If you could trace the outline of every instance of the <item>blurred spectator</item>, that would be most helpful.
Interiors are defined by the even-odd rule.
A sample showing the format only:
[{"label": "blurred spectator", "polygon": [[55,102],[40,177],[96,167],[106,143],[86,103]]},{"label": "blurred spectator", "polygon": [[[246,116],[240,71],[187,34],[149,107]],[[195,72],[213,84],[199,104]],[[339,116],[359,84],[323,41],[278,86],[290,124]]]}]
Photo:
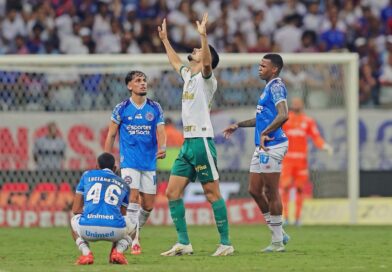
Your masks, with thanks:
[{"label": "blurred spectator", "polygon": [[42,170],[52,170],[63,169],[63,165],[65,156],[66,149],[66,145],[65,141],[61,138],[60,133],[55,122],[51,122],[47,124],[47,134],[44,136],[37,139],[34,144],[33,150],[33,154],[34,160],[36,164],[37,169]]},{"label": "blurred spectator", "polygon": [[301,42],[301,46],[298,51],[298,52],[309,53],[319,52],[317,45],[317,35],[314,31],[310,30],[307,30],[302,33]]},{"label": "blurred spectator", "polygon": [[294,52],[298,51],[301,45],[301,38],[302,32],[300,28],[298,26],[298,19],[299,19],[297,15],[293,15],[285,17],[284,22],[285,20],[285,25],[279,29],[275,32],[275,37],[274,39],[278,46],[281,52]]},{"label": "blurred spectator", "polygon": [[341,30],[338,27],[338,17],[336,12],[335,11],[331,11],[330,16],[330,22],[331,26],[329,29],[322,33],[320,38],[321,42],[320,47],[322,52],[323,51],[329,51],[344,48],[346,44],[346,40],[345,33]]}]

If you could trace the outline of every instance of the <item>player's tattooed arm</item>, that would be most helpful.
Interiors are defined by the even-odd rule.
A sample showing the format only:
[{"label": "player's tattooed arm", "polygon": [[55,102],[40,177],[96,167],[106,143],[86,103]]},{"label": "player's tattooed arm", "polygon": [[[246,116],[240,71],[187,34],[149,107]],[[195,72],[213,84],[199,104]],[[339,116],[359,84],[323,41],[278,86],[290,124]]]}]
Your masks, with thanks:
[{"label": "player's tattooed arm", "polygon": [[247,120],[232,124],[228,127],[225,130],[224,128],[223,134],[226,139],[228,139],[231,135],[232,134],[240,127],[255,127],[256,123],[256,118],[251,119]]},{"label": "player's tattooed arm", "polygon": [[278,113],[276,117],[273,121],[261,134],[263,135],[267,135],[272,132],[281,127],[288,119],[288,109],[287,104],[285,100],[284,100],[280,102],[276,105],[276,106]]},{"label": "player's tattooed arm", "polygon": [[256,118],[254,118],[240,122],[237,123],[237,126],[240,127],[255,127],[256,123]]}]

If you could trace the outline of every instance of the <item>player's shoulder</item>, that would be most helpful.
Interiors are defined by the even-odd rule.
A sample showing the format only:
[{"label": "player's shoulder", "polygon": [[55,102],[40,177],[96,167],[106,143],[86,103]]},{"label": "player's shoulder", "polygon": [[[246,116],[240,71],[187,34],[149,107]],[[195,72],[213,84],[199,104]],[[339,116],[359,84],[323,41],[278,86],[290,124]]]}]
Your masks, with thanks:
[{"label": "player's shoulder", "polygon": [[147,102],[146,103],[150,106],[156,109],[161,110],[162,110],[162,108],[159,102],[156,101],[151,99],[147,98]]},{"label": "player's shoulder", "polygon": [[285,84],[281,78],[275,78],[271,83],[270,88],[272,89],[270,90],[283,88],[285,89],[286,88]]},{"label": "player's shoulder", "polygon": [[130,104],[130,99],[128,98],[126,99],[125,99],[116,105],[115,108],[116,110],[120,110],[120,109],[124,108]]}]

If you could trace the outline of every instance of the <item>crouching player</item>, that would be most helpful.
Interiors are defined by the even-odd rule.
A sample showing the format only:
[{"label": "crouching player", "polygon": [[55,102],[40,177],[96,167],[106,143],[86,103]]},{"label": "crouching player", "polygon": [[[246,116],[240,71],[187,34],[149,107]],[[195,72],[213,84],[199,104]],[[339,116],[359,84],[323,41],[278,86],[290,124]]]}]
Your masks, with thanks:
[{"label": "crouching player", "polygon": [[129,197],[129,187],[121,178],[114,174],[115,168],[115,158],[109,153],[103,153],[97,158],[98,169],[87,171],[83,174],[77,187],[72,209],[74,215],[71,220],[72,234],[77,246],[82,254],[75,263],[81,265],[93,264],[94,258],[89,246],[88,242],[101,241],[109,241],[114,242],[109,257],[109,262],[116,264],[128,264],[127,260],[123,254],[132,242],[130,235],[131,232],[135,231],[136,225],[131,223],[129,219],[125,216]]}]

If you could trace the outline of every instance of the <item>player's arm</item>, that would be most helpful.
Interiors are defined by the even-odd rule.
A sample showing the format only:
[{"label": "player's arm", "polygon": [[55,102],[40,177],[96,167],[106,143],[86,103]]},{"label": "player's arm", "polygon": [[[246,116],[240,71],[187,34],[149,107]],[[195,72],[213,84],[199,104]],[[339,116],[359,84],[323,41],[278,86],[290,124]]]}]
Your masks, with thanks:
[{"label": "player's arm", "polygon": [[104,150],[106,152],[111,153],[113,148],[114,143],[117,133],[119,125],[116,123],[112,121],[109,126],[109,128],[107,136],[105,141]]},{"label": "player's arm", "polygon": [[157,139],[159,148],[156,156],[158,159],[162,159],[165,158],[166,154],[166,147],[167,137],[165,129],[165,125],[162,123],[157,126]]},{"label": "player's arm", "polygon": [[333,153],[333,149],[322,137],[317,126],[317,123],[312,119],[310,119],[308,128],[307,135],[309,135],[313,142],[316,147],[325,151],[330,155],[334,154]]},{"label": "player's arm", "polygon": [[202,73],[203,77],[207,78],[211,75],[212,71],[212,61],[210,49],[209,49],[207,36],[206,29],[206,25],[208,21],[208,13],[204,13],[203,17],[202,22],[196,21],[197,27],[197,31],[199,32],[201,41],[202,61]]},{"label": "player's arm", "polygon": [[83,195],[79,193],[75,193],[73,203],[72,210],[73,214],[81,214],[83,212],[83,208],[84,204]]},{"label": "player's arm", "polygon": [[121,206],[120,211],[123,216],[125,216],[127,211],[127,207],[123,206]]},{"label": "player's arm", "polygon": [[161,40],[164,46],[170,63],[176,72],[180,74],[181,76],[180,70],[183,65],[181,60],[180,58],[172,47],[169,41],[167,36],[166,19],[164,19],[162,25],[158,27],[158,31],[159,37]]},{"label": "player's arm", "polygon": [[269,141],[274,139],[268,136],[271,132],[272,132],[283,126],[283,125],[288,119],[288,109],[286,100],[282,100],[275,105],[275,106],[277,110],[277,115],[270,125],[266,127],[266,128],[262,133],[261,131],[260,140],[260,148],[266,151],[269,149],[265,147],[265,141]]},{"label": "player's arm", "polygon": [[252,119],[247,120],[232,124],[223,131],[223,134],[225,138],[229,138],[239,127],[255,127],[256,123],[256,118],[252,118]]},{"label": "player's arm", "polygon": [[262,135],[267,135],[270,133],[283,126],[283,125],[288,119],[288,109],[286,100],[283,100],[276,104],[277,113],[278,111],[277,115],[270,125],[260,134]]}]

